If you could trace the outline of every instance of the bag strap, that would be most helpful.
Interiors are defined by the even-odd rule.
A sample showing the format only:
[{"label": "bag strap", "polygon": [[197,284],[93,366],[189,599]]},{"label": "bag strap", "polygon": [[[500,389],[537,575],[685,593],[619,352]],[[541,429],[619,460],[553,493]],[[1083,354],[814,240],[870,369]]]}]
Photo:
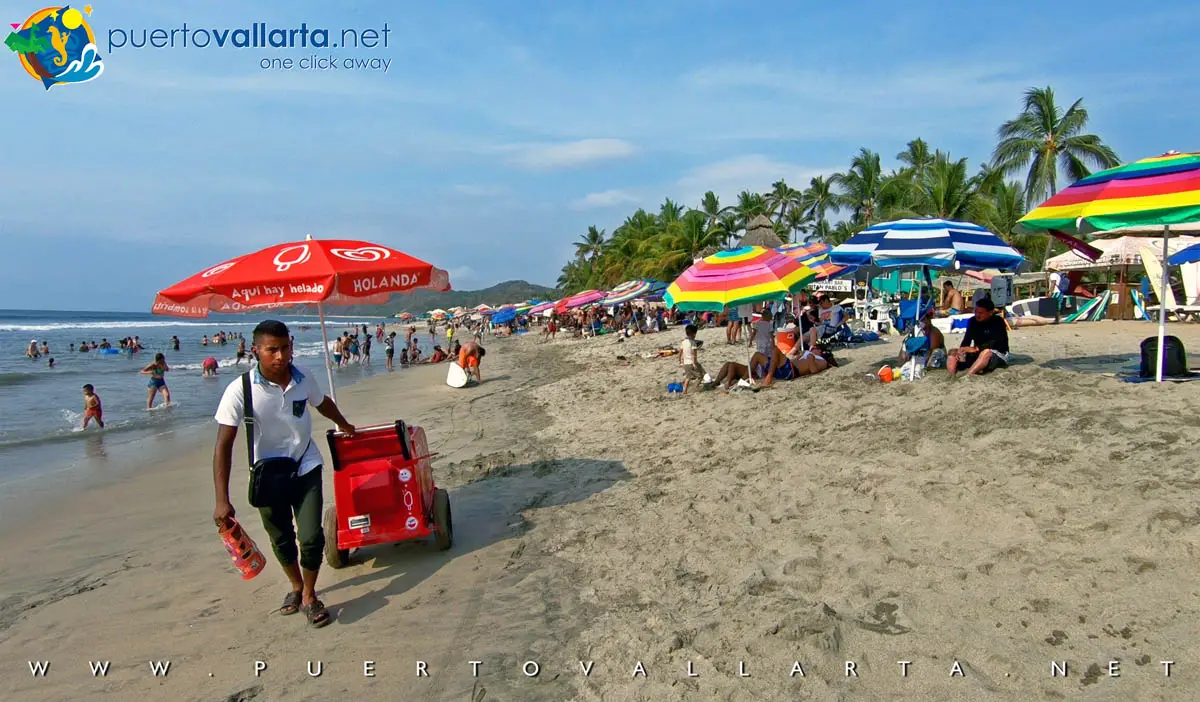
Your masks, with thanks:
[{"label": "bag strap", "polygon": [[250,377],[250,370],[241,375],[244,403],[244,420],[246,428],[246,436],[248,463],[250,467],[254,467],[255,459],[253,444],[254,440],[254,426],[256,422],[253,409],[252,392],[252,387]]}]

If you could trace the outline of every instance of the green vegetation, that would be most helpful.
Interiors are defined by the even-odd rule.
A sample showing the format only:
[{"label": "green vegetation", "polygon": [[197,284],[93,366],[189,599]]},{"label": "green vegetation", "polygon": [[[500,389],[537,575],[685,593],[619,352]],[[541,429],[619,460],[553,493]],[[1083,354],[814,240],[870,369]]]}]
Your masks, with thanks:
[{"label": "green vegetation", "polygon": [[[847,171],[813,179],[801,192],[780,179],[765,193],[742,190],[734,205],[723,206],[715,192],[708,191],[694,209],[666,198],[656,214],[638,208],[610,235],[593,225],[576,243],[576,257],[564,266],[557,282],[562,295],[593,288],[606,289],[633,278],[649,277],[669,281],[678,276],[694,259],[737,244],[748,223],[759,214],[769,217],[777,234],[785,241],[822,241],[835,246],[873,223],[906,217],[931,216],[975,222],[987,227],[1024,253],[1036,269],[1051,253],[1050,243],[1037,252],[1046,237],[1017,235],[1013,229],[1028,209],[1055,193],[1062,173],[1070,183],[1091,173],[1090,168],[1109,168],[1121,163],[1114,151],[1095,135],[1084,133],[1089,115],[1078,99],[1064,112],[1057,105],[1051,88],[1028,89],[1020,115],[1000,126],[993,159],[972,172],[966,158],[955,158],[916,138],[895,156],[901,167],[885,173],[878,153],[863,147],[852,159]],[[1027,168],[1024,184],[1006,179]]]}]

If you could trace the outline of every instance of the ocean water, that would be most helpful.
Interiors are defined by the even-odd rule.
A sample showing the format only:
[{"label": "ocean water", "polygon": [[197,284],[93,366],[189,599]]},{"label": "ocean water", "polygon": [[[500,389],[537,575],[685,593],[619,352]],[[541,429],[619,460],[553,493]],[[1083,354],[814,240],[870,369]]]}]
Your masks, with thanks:
[{"label": "ocean water", "polygon": [[[109,462],[115,454],[130,458],[130,452],[168,451],[179,434],[212,428],[212,415],[225,386],[249,365],[235,366],[237,343],[201,346],[201,337],[221,331],[242,333],[249,339],[253,327],[266,316],[216,316],[202,320],[184,320],[147,314],[0,310],[0,496],[10,496],[24,485],[51,473],[88,471],[88,465]],[[320,322],[315,318],[283,317],[296,341],[296,363],[311,372],[324,389],[329,388],[322,358]],[[172,402],[167,408],[146,411],[147,377],[138,373],[159,351],[165,354],[170,371],[165,375]],[[386,371],[383,343],[374,342],[371,367],[353,365],[335,370],[334,382],[340,387]],[[91,382],[103,401],[105,428],[80,430],[83,408],[82,387]],[[364,323],[373,333],[377,323],[398,323],[387,328],[402,337],[403,329],[395,319],[360,316],[326,318],[329,339]],[[145,350],[135,355],[77,351],[81,341],[107,340],[115,346],[126,336],[139,336]],[[45,357],[31,362],[24,354],[31,339],[47,342],[56,367],[48,368]],[[201,378],[201,362],[212,355],[221,365],[216,379]],[[417,323],[417,338],[426,356],[433,346],[426,324]],[[172,335],[180,339],[180,351],[171,350]],[[73,342],[76,352],[67,351]]]}]

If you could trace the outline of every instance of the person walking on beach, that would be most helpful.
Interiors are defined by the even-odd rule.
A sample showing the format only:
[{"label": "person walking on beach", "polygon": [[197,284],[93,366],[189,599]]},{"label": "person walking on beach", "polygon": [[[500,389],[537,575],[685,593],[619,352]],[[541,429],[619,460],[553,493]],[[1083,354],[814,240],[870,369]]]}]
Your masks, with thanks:
[{"label": "person walking on beach", "polygon": [[165,381],[165,373],[170,370],[162,353],[157,353],[153,361],[140,371],[141,374],[151,376],[147,384],[148,390],[146,410],[152,409],[154,397],[160,392],[163,394],[164,400],[161,407],[170,403],[170,393]]},{"label": "person walking on beach", "polygon": [[312,439],[312,414],[305,409],[310,406],[335,423],[339,431],[352,435],[355,430],[331,398],[326,396],[313,377],[292,363],[293,353],[286,324],[270,319],[259,324],[253,332],[251,350],[258,364],[241,377],[227,385],[215,415],[219,426],[214,450],[213,469],[216,500],[213,516],[215,524],[222,527],[235,516],[229,490],[233,447],[239,427],[245,419],[245,387],[249,387],[254,418],[249,437],[256,459],[292,459],[298,467],[280,494],[265,496],[270,505],[259,509],[260,518],[270,538],[273,552],[292,585],[279,610],[284,616],[303,611],[310,625],[319,629],[333,620],[315,592],[326,537],[322,527],[322,454]]},{"label": "person walking on beach", "polygon": [[696,339],[697,329],[696,325],[688,325],[685,329],[685,338],[681,343],[679,358],[679,364],[683,370],[685,375],[682,392],[687,393],[691,382],[702,382],[705,372],[698,360],[698,353],[699,349]]},{"label": "person walking on beach", "polygon": [[95,393],[93,384],[84,384],[82,388],[84,400],[84,414],[81,429],[86,430],[90,421],[95,420],[100,428],[104,429],[104,424],[102,416],[103,409],[100,397]]}]

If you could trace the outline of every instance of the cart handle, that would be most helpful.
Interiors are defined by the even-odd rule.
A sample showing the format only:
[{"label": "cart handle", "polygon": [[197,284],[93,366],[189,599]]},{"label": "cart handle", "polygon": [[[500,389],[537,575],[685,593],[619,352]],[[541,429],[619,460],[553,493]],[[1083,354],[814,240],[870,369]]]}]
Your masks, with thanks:
[{"label": "cart handle", "polygon": [[[355,434],[385,429],[395,429],[395,423],[389,423],[387,424],[381,424],[364,427],[355,427]],[[335,436],[343,437],[348,435],[335,429],[330,429],[329,433]]]}]

